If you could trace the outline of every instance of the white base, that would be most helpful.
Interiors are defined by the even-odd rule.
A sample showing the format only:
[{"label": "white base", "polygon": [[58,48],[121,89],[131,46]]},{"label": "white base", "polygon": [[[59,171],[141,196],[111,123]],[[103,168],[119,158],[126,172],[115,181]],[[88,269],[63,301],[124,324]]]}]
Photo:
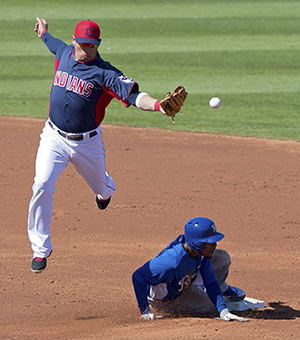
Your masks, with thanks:
[{"label": "white base", "polygon": [[252,298],[245,297],[245,299],[241,301],[237,302],[229,302],[225,300],[226,304],[228,309],[232,311],[243,311],[251,309],[254,309],[265,308],[265,306],[264,301],[257,300]]}]

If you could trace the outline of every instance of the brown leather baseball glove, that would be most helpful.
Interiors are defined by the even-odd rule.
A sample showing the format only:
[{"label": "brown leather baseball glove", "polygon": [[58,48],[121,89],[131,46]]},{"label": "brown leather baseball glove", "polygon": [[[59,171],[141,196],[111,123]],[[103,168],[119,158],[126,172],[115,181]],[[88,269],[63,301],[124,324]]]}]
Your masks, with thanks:
[{"label": "brown leather baseball glove", "polygon": [[166,95],[165,99],[161,100],[160,103],[161,107],[163,108],[167,115],[168,116],[172,117],[172,121],[174,122],[174,117],[180,110],[186,98],[187,94],[188,94],[183,86],[177,86],[174,91],[170,93],[170,92],[166,93]]}]

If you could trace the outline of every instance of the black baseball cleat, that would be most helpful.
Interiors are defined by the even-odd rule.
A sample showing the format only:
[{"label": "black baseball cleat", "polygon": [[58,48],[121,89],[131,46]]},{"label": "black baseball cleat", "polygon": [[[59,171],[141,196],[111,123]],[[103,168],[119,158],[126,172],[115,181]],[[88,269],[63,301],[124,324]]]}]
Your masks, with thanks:
[{"label": "black baseball cleat", "polygon": [[46,258],[42,258],[34,257],[32,261],[31,268],[32,272],[37,273],[39,273],[45,270],[46,268],[47,263],[47,259]]},{"label": "black baseball cleat", "polygon": [[229,301],[236,302],[241,301],[245,298],[246,294],[244,291],[236,287],[232,286],[228,286],[228,289],[224,292],[223,293],[223,297]]},{"label": "black baseball cleat", "polygon": [[98,197],[96,194],[96,203],[99,209],[102,210],[106,209],[110,202],[111,198],[112,197],[107,198],[109,199],[103,200],[98,199]]}]

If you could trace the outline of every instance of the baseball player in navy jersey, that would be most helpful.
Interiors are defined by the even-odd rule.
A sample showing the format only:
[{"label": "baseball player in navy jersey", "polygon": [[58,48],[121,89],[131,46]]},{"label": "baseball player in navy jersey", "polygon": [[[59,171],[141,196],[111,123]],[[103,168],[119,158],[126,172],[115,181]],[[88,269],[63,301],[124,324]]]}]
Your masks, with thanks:
[{"label": "baseball player in navy jersey", "polygon": [[47,259],[52,251],[52,245],[50,239],[50,227],[52,212],[53,195],[55,191],[55,184],[60,174],[67,166],[70,161],[84,179],[96,196],[96,204],[101,211],[106,208],[115,190],[115,182],[106,170],[105,151],[102,136],[101,123],[105,115],[105,109],[114,97],[123,103],[125,107],[132,105],[147,111],[159,111],[163,114],[167,114],[162,108],[159,100],[153,98],[145,92],[140,92],[138,84],[100,57],[98,50],[101,41],[100,36],[100,29],[96,22],[88,20],[81,21],[76,25],[71,46],[52,36],[48,31],[47,20],[38,18],[34,29],[50,51],[55,55],[55,74],[50,95],[49,115],[42,132],[36,158],[35,175],[33,187],[33,194],[29,205],[28,224],[28,235],[33,250],[32,271],[38,273],[46,269]]},{"label": "baseball player in navy jersey", "polygon": [[203,313],[219,313],[221,319],[226,320],[248,321],[249,320],[235,315],[228,311],[228,303],[242,301],[246,295],[244,291],[236,287],[226,285],[226,280],[231,262],[229,254],[225,251],[216,249],[216,243],[223,238],[224,234],[217,232],[214,222],[210,219],[203,217],[194,217],[185,224],[185,234],[179,236],[173,241],[159,254],[134,272],[132,278],[134,289],[141,315],[141,319],[150,320],[162,317],[154,315],[149,306],[161,311],[192,314]]}]

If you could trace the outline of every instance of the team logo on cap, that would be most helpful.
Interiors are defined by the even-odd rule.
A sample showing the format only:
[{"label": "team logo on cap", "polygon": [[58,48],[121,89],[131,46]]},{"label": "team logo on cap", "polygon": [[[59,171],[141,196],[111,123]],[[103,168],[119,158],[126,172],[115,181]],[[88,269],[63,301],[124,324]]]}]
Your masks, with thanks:
[{"label": "team logo on cap", "polygon": [[211,226],[213,233],[216,233],[217,232],[215,224],[212,224]]},{"label": "team logo on cap", "polygon": [[87,29],[86,27],[86,35],[88,36],[92,36],[93,34],[93,28],[92,27],[88,27]]}]

